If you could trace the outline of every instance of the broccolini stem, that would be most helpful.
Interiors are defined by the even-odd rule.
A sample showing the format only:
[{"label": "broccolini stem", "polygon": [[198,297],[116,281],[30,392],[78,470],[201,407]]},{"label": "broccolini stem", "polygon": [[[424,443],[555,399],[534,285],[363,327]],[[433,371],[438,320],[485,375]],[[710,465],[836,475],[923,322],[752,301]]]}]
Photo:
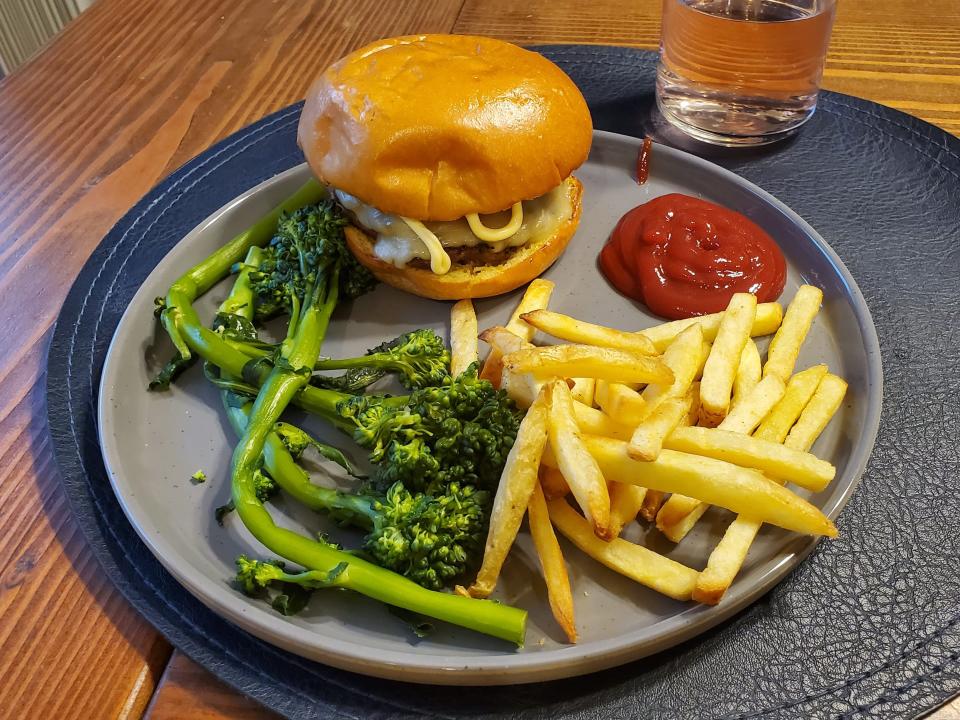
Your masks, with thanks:
[{"label": "broccolini stem", "polygon": [[[326,196],[326,191],[316,180],[311,179],[295,193],[246,230],[218,249],[175,281],[169,290],[161,317],[162,323],[177,350],[183,358],[188,359],[193,351],[208,359],[194,343],[203,345],[207,342],[197,328],[203,328],[191,303],[228,275],[233,265],[243,259],[250,247],[264,245],[271,239],[281,214],[318,201]],[[189,332],[191,337],[184,336],[184,332]]]}]

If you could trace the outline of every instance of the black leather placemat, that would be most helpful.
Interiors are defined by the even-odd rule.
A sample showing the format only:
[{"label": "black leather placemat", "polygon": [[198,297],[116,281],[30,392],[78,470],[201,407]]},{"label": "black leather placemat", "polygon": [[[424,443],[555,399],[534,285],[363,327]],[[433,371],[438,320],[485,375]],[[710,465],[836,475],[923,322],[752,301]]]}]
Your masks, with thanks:
[{"label": "black leather placemat", "polygon": [[[603,673],[539,685],[477,689],[416,686],[362,677],[301,659],[244,634],[205,608],[168,575],[137,538],[109,487],[96,438],[95,401],[105,351],[127,302],[161,257],[200,220],[247,188],[302,160],[294,142],[298,107],[284,109],[220,143],[164,180],[120,221],[91,256],[67,298],[52,341],[48,363],[48,415],[64,487],[96,556],[128,600],[178,647],[227,682],[290,718],[551,718],[880,718],[916,716],[960,692],[960,323],[960,141],[923,122],[879,105],[826,92],[816,115],[793,143],[720,162],[776,195],[816,227],[849,266],[870,306],[881,342],[885,375],[884,412],[876,448],[860,487],[839,518],[840,539],[823,544],[775,590],[724,625],[669,652]],[[585,91],[597,128],[640,135],[651,103],[655,55],[620,48],[557,46],[541,50],[561,65]]]}]

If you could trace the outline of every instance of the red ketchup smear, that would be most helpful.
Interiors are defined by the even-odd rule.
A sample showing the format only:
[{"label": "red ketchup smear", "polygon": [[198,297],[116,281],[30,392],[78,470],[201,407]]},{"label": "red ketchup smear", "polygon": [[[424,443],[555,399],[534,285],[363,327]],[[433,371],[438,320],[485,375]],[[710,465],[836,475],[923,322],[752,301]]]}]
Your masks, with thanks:
[{"label": "red ketchup smear", "polygon": [[755,293],[759,302],[774,301],[783,291],[786,273],[785,260],[778,246],[760,227],[741,214],[700,199],[680,194],[669,194],[650,201],[633,209],[622,217],[600,255],[600,266],[605,276],[621,293],[644,303],[656,314],[671,320],[723,311],[735,292]]}]

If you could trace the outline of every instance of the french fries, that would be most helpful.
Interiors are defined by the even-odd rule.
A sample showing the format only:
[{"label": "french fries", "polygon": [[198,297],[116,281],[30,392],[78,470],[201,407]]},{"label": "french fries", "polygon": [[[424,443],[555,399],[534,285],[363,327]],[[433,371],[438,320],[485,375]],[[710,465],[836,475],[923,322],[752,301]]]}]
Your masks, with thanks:
[{"label": "french fries", "polygon": [[783,396],[763,420],[754,433],[754,437],[775,442],[782,443],[814,393],[827,370],[827,365],[817,365],[795,374],[788,381]]},{"label": "french fries", "polygon": [[478,361],[479,356],[478,343],[478,323],[476,315],[471,299],[456,301],[451,310],[451,374],[455,377],[461,374],[471,364]]},{"label": "french fries", "polygon": [[550,385],[550,406],[548,428],[550,444],[560,470],[570,489],[598,537],[609,537],[610,500],[606,481],[597,463],[584,444],[575,416],[574,402],[566,383],[554,380]]},{"label": "french fries", "polygon": [[772,374],[777,376],[786,383],[792,373],[802,344],[822,303],[823,295],[821,289],[808,285],[802,285],[789,305],[783,318],[783,322],[771,341],[763,371],[764,377]]},{"label": "french fries", "polygon": [[572,593],[565,561],[551,522],[544,494],[540,486],[535,483],[528,507],[528,517],[531,536],[540,562],[548,593],[548,600],[554,617],[570,643],[576,643],[578,638],[574,618],[574,609]]},{"label": "french fries", "polygon": [[542,391],[530,407],[520,425],[515,442],[508,455],[499,483],[491,512],[488,533],[481,567],[473,584],[467,591],[471,597],[486,598],[493,592],[503,564],[513,544],[534,487],[538,482],[538,471],[547,437],[548,398],[546,391]]},{"label": "french fries", "polygon": [[727,414],[730,403],[731,391],[743,348],[750,336],[756,313],[756,297],[748,293],[736,293],[732,297],[724,314],[709,356],[704,367],[701,383],[700,414],[701,424],[709,426],[717,426]]},{"label": "french fries", "polygon": [[[534,329],[522,320],[521,316],[525,313],[540,309],[546,309],[555,286],[553,282],[540,278],[531,281],[505,329],[529,343],[533,340]],[[502,374],[501,353],[494,347],[487,356],[480,373],[480,378],[490,381],[495,387],[499,387]]]},{"label": "french fries", "polygon": [[[716,336],[724,313],[720,312],[701,316],[673,321],[641,330],[640,333],[650,339],[658,352],[663,352],[674,338],[683,330],[693,324],[700,324],[703,334],[704,340],[712,343]],[[756,314],[750,336],[762,336],[774,333],[780,326],[783,315],[781,305],[774,303],[759,303],[756,308]]]},{"label": "french fries", "polygon": [[[699,577],[693,598],[699,602],[714,604],[719,602],[736,577],[762,524],[758,518],[748,515],[739,515],[728,527],[723,537],[710,556],[706,567]],[[809,449],[840,406],[847,387],[846,382],[834,375],[824,374],[817,391],[801,413],[801,419],[806,418],[801,426],[799,419],[795,429],[800,428],[795,435],[791,432],[794,441],[786,447],[795,451],[805,451]]]},{"label": "french fries", "polygon": [[677,427],[663,442],[663,448],[709,457],[760,470],[772,478],[790,482],[813,491],[820,491],[834,478],[836,470],[833,465],[810,454],[781,444],[723,430],[694,427]]},{"label": "french fries", "polygon": [[595,436],[584,436],[583,443],[596,462],[601,474],[611,481],[628,483],[666,492],[678,493],[738,512],[749,512],[767,522],[799,533],[836,537],[836,527],[817,507],[753,469],[740,467],[723,461],[664,449],[654,462],[633,461],[626,452],[626,442]]},{"label": "french fries", "polygon": [[657,352],[651,340],[642,334],[621,331],[577,320],[568,316],[546,310],[537,310],[521,315],[521,319],[535,328],[567,342],[626,350],[651,355]]},{"label": "french fries", "polygon": [[743,397],[759,383],[762,375],[762,364],[759,352],[756,344],[752,339],[748,339],[741,354],[739,365],[734,380],[732,406],[736,406]]},{"label": "french fries", "polygon": [[[785,486],[789,484],[817,493],[833,481],[837,468],[808,450],[843,402],[847,384],[821,364],[792,375],[800,349],[823,299],[820,290],[802,285],[784,313],[779,303],[757,303],[753,294],[734,294],[724,312],[629,332],[584,321],[547,309],[553,283],[531,283],[507,327],[491,327],[478,336],[492,347],[484,370],[496,363],[498,384],[522,407],[530,405],[495,498],[483,564],[469,595],[486,598],[492,590],[526,511],[546,585],[552,613],[571,643],[577,638],[570,578],[554,528],[596,561],[669,597],[716,604],[733,582],[763,522],[803,534],[835,537],[837,528],[818,508]],[[637,519],[653,522],[672,542],[682,541],[712,504],[737,514],[701,573],[619,537],[625,526]],[[466,302],[455,305],[451,315],[452,370],[465,367],[476,355],[473,307]],[[765,362],[753,338],[776,333]],[[536,346],[531,342],[538,329],[559,344]]]},{"label": "french fries", "polygon": [[635,460],[652,461],[656,459],[662,449],[665,438],[678,426],[688,413],[690,401],[686,398],[670,398],[665,400],[636,427],[632,435],[627,449],[629,456]]},{"label": "french fries", "polygon": [[613,570],[661,593],[677,600],[686,600],[691,597],[698,575],[696,571],[642,546],[631,543],[619,538],[606,542],[596,537],[589,523],[562,499],[548,502],[549,517],[558,530],[583,552]]},{"label": "french fries", "polygon": [[584,345],[553,345],[555,346],[536,347],[517,351],[503,357],[503,366],[513,373],[532,373],[536,378],[563,377],[590,377],[621,383],[638,382],[642,383],[657,382],[673,382],[673,372],[659,359],[635,352]]}]

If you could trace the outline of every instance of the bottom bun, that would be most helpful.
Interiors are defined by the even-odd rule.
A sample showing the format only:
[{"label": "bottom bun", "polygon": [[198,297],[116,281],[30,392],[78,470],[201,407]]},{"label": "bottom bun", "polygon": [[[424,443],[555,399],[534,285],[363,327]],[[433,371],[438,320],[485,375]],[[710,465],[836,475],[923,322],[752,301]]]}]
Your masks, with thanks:
[{"label": "bottom bun", "polygon": [[345,228],[347,244],[360,263],[369,269],[378,280],[413,294],[437,300],[454,300],[495,296],[514,290],[542,274],[562,254],[577,228],[581,212],[582,184],[572,176],[567,184],[571,206],[571,216],[557,227],[551,235],[537,238],[512,252],[504,262],[493,265],[465,265],[454,262],[448,274],[436,275],[429,269],[410,266],[400,268],[377,257],[374,253],[374,241],[360,229],[351,225]]}]

